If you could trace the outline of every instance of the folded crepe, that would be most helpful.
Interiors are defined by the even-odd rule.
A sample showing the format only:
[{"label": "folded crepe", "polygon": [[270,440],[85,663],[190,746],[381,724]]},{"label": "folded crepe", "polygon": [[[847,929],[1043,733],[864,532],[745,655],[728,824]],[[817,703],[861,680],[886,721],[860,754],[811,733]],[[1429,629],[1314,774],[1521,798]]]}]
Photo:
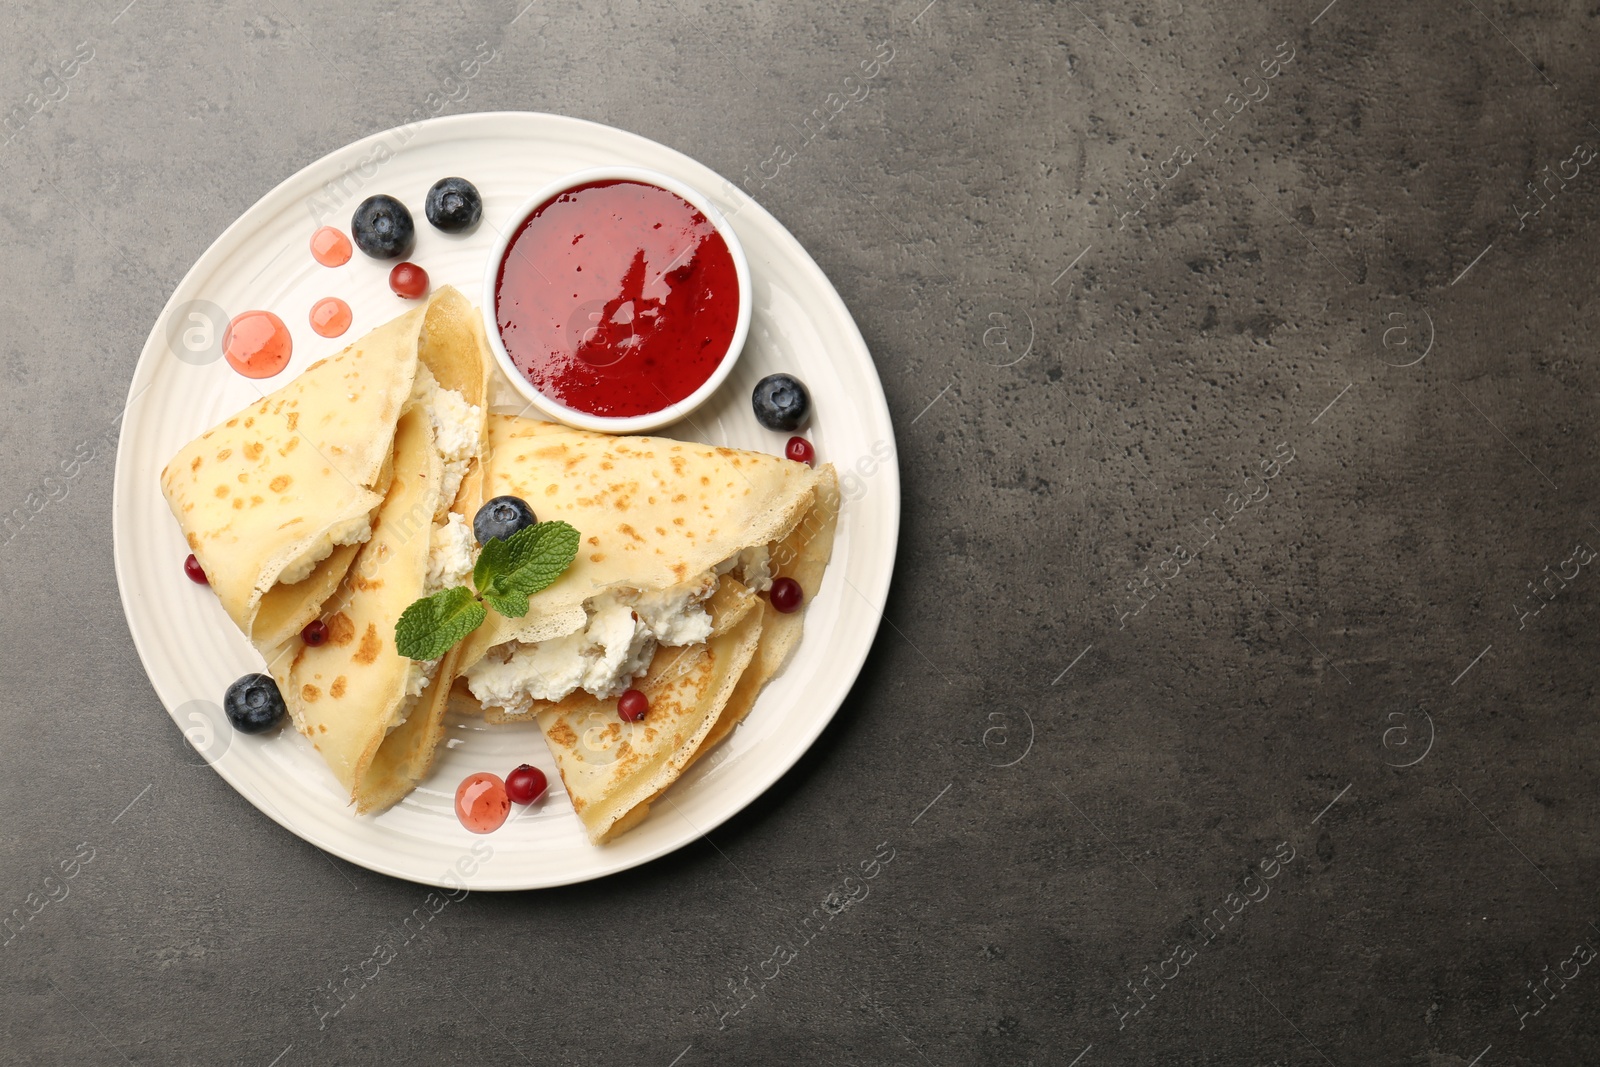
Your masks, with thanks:
[{"label": "folded crepe", "polygon": [[[442,732],[442,713],[456,657],[416,665],[393,650],[393,625],[405,606],[434,588],[460,582],[472,566],[471,517],[482,501],[480,459],[492,362],[477,311],[455,288],[443,287],[427,303],[384,325],[183,448],[162,474],[167,500],[225,609],[266,658],[298,728],[308,735],[362,811],[388,806],[409,791],[428,769]],[[299,637],[306,624],[321,616],[328,626],[328,643],[311,649]]]},{"label": "folded crepe", "polygon": [[422,595],[428,571],[431,526],[442,485],[442,464],[433,446],[430,420],[422,405],[413,405],[401,416],[395,436],[394,477],[365,544],[325,615],[327,641],[314,647],[294,637],[269,656],[269,666],[298,729],[309,738],[352,799],[392,727],[399,725],[401,709],[424,692],[425,667],[399,655],[394,646],[394,621],[409,604]]},{"label": "folded crepe", "polygon": [[443,716],[457,656],[454,651],[435,661],[420,664],[398,654],[394,639],[395,621],[414,600],[465,580],[474,560],[470,517],[481,504],[480,446],[483,440],[490,359],[476,311],[455,289],[443,289],[431,301],[418,342],[420,361],[414,388],[394,436],[391,486],[372,524],[371,533],[321,613],[329,633],[326,643],[312,648],[295,636],[265,653],[296,726],[307,735],[362,813],[384,809],[401,799],[427,774],[443,731]]},{"label": "folded crepe", "polygon": [[679,648],[659,646],[647,674],[636,684],[650,702],[645,719],[629,723],[618,717],[615,700],[599,700],[580,690],[566,699],[537,711],[539,725],[556,762],[573,807],[595,844],[612,839],[644,820],[652,804],[695,758],[720,720],[720,713],[756,655],[762,634],[761,601],[735,580],[724,575],[712,600],[713,632],[707,643]]},{"label": "folded crepe", "polygon": [[[756,600],[761,619],[761,636],[755,655],[722,708],[719,717],[684,769],[726,737],[748,715],[765,684],[783,669],[802,633],[804,612],[780,613],[764,600]],[[819,593],[825,568],[830,561],[841,498],[834,469],[829,465],[822,468],[814,505],[771,553],[773,572],[794,578],[802,588],[806,605]]]},{"label": "folded crepe", "polygon": [[[529,502],[541,520],[564,520],[579,529],[580,553],[564,575],[534,598],[523,619],[491,618],[462,644],[457,670],[491,722],[538,720],[577,811],[593,842],[609,840],[644,819],[650,805],[711,744],[725,736],[748,711],[765,682],[780,669],[799,633],[801,614],[782,615],[756,595],[775,576],[795,577],[810,596],[817,592],[830,549],[839,493],[831,466],[819,470],[769,455],[653,438],[615,438],[517,418],[491,415],[484,496],[515,495]],[[616,696],[628,686],[643,690],[651,705],[643,722],[623,723],[616,711]],[[605,667],[600,692],[588,685],[594,673],[571,668],[579,655]]]},{"label": "folded crepe", "polygon": [[[480,451],[487,438],[487,416],[492,360],[479,313],[457,290],[440,290],[429,308],[420,345],[421,362],[436,379],[441,394],[435,398],[435,448],[443,460],[444,474],[430,542],[429,566],[423,593],[466,582],[474,561],[472,519],[484,501]],[[401,723],[389,730],[356,785],[353,797],[360,812],[381,811],[398,802],[428,774],[442,739],[451,686],[458,674],[459,646],[446,654],[431,675],[423,668],[427,687],[414,709],[401,704]],[[462,413],[471,433],[462,425],[440,427],[439,406],[456,406],[450,393],[458,394],[469,409]],[[387,635],[392,649],[393,619]]]},{"label": "folded crepe", "polygon": [[397,420],[412,391],[425,309],[419,308],[377,328],[335,356],[317,362],[291,382],[218,425],[181,449],[162,472],[161,485],[170,507],[224,609],[244,633],[261,644],[276,645],[310,621],[352,563],[357,545],[369,536],[371,516],[388,488],[390,454]]},{"label": "folded crepe", "polygon": [[511,494],[527,501],[541,521],[564,520],[579,530],[581,541],[575,562],[551,585],[533,596],[527,616],[511,620],[495,613],[463,642],[463,671],[479,663],[490,649],[514,641],[527,645],[574,633],[588,623],[587,601],[608,592],[659,593],[699,580],[746,549],[763,547],[786,536],[812,506],[820,474],[808,466],[770,455],[659,438],[609,436],[512,416],[490,415],[485,464],[485,499]]}]

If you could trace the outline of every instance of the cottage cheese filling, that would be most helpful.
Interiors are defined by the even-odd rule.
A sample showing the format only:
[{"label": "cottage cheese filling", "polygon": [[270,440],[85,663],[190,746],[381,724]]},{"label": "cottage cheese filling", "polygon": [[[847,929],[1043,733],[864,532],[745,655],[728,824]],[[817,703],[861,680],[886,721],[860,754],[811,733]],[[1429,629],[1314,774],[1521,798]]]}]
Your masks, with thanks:
[{"label": "cottage cheese filling", "polygon": [[431,533],[427,576],[425,583],[425,595],[430,595],[446,588],[465,583],[476,563],[476,542],[472,527],[461,514],[450,512],[444,524],[436,524]]},{"label": "cottage cheese filling", "polygon": [[436,518],[443,515],[454,501],[471,460],[478,450],[482,413],[479,407],[467,403],[459,392],[442,388],[427,367],[419,367],[412,394],[412,402],[422,404],[429,415],[432,425],[434,442],[443,462],[443,477],[439,509]]},{"label": "cottage cheese filling", "polygon": [[[424,406],[432,423],[434,443],[443,464],[441,495],[435,518],[441,523],[459,491],[471,460],[477,451],[482,418],[481,409],[468,403],[458,391],[442,389],[427,367],[419,367],[414,383],[411,400]],[[371,535],[371,516],[361,516],[335,528],[280,572],[276,582],[291,585],[307,579],[319,563],[328,558],[338,546],[367,542]],[[449,580],[427,591],[431,592],[457,581]],[[433,560],[430,552],[430,575]]]},{"label": "cottage cheese filling", "polygon": [[358,516],[329,531],[324,538],[309,549],[297,560],[286,567],[278,574],[277,583],[293,585],[308,578],[317,565],[330,556],[336,547],[365,542],[370,539],[372,530],[370,516]]},{"label": "cottage cheese filling", "polygon": [[[434,444],[444,466],[439,504],[431,530],[424,596],[465,583],[476,562],[476,542],[472,527],[464,516],[447,510],[454,501],[469,464],[478,449],[481,410],[467,403],[458,391],[442,389],[427,367],[420,367],[411,400],[424,406],[432,421]],[[392,730],[405,722],[436,675],[441,660],[410,662],[405,700]]]},{"label": "cottage cheese filling", "polygon": [[559,701],[580,688],[601,700],[619,696],[648,668],[658,646],[679,647],[704,643],[710,636],[713,624],[704,602],[714,593],[719,575],[735,572],[754,589],[766,589],[771,583],[766,545],[735,554],[699,579],[654,592],[620,589],[592,598],[586,606],[588,621],[584,627],[566,636],[530,644],[513,641],[497,646],[465,673],[470,692],[486,706],[499,706],[513,714],[527,714],[535,701]]}]

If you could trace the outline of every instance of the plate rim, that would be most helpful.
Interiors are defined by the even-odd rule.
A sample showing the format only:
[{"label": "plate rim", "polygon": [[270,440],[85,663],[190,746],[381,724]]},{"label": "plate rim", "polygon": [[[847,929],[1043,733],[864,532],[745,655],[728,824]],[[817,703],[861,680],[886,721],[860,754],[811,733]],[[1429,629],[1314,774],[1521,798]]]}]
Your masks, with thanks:
[{"label": "plate rim", "polygon": [[[511,892],[567,886],[601,879],[638,867],[678,851],[726,823],[767,793],[812,749],[851,694],[885,620],[884,611],[898,555],[902,502],[898,443],[880,374],[853,314],[840,293],[803,244],[757,200],[694,157],[660,141],[615,126],[553,112],[498,110],[440,116],[382,129],[328,151],[289,174],[256,199],[216,236],[180,279],[154,321],[134,367],[123,404],[111,493],[114,571],[124,619],[148,683],[162,707],[181,731],[183,726],[157,686],[150,656],[132,608],[127,576],[137,562],[124,534],[123,487],[136,477],[123,439],[128,430],[127,413],[143,391],[140,378],[155,376],[154,365],[170,316],[181,300],[194,299],[199,275],[232,250],[223,249],[230,237],[264,206],[285,198],[332,157],[362,150],[403,130],[409,132],[408,143],[422,130],[500,122],[551,121],[610,137],[618,136],[669,152],[711,172],[744,200],[738,211],[755,210],[761,223],[774,229],[776,238],[789,241],[802,269],[810,272],[842,313],[847,341],[871,369],[876,388],[868,402],[877,409],[891,445],[891,462],[881,462],[878,473],[890,476],[879,488],[888,494],[889,520],[886,536],[887,563],[868,589],[848,582],[877,618],[870,637],[849,653],[848,663],[834,663],[835,673],[848,673],[850,682],[837,703],[815,719],[791,750],[781,755],[749,796],[699,826],[686,823],[692,833],[603,868],[531,883],[477,884],[479,875],[460,879],[470,891]],[[252,784],[246,784],[220,762],[205,761],[243,800],[289,833],[325,853],[383,875],[414,884],[455,888],[440,877],[430,878],[349,851],[320,838],[315,827],[297,826]]]}]

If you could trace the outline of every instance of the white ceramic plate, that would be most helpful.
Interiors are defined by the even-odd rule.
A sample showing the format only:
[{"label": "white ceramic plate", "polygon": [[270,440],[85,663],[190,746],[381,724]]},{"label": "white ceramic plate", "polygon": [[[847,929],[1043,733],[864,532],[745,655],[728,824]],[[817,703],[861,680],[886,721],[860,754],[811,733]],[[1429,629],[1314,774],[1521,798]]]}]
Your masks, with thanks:
[{"label": "white ceramic plate", "polygon": [[[835,714],[855,680],[879,625],[896,553],[900,483],[889,414],[873,362],[844,303],[811,258],[776,220],[705,166],[650,140],[593,123],[545,114],[487,113],[436,119],[368,137],[319,160],[274,188],[223,233],[182,280],[148,338],[131,383],[116,467],[113,520],[118,583],[134,641],[160,700],[202,758],[257,808],[301,838],[363,867],[420,883],[487,889],[533,888],[581,882],[636,866],[686,845],[740,811],[797,761]],[[227,684],[264,664],[206,589],[188,581],[180,566],[188,550],[159,490],[158,471],[190,439],[408,307],[387,288],[388,266],[358,253],[341,268],[322,268],[309,255],[309,236],[323,223],[348,231],[350,215],[361,198],[384,191],[410,206],[418,223],[417,261],[436,285],[453,284],[480,303],[484,256],[529,193],[572,170],[617,164],[655,168],[702,190],[731,219],[749,257],[756,299],[749,339],[740,363],[718,394],[668,435],[777,453],[787,437],[757,425],[748,398],[758,378],[780,370],[798,374],[811,390],[814,408],[809,434],[821,460],[839,470],[844,499],[834,554],[820,593],[807,607],[804,637],[786,670],[767,687],[746,722],[666,793],[646,822],[607,847],[589,845],[537,728],[452,719],[431,776],[403,802],[379,817],[356,817],[315,751],[291,728],[263,738],[233,734],[219,706]],[[486,769],[503,775],[522,761],[542,767],[552,783],[549,795],[486,837],[468,833],[453,816],[454,787],[469,773]],[[255,308],[274,311],[288,324],[296,347],[289,369],[256,383],[233,372],[219,354],[227,316]],[[421,207],[432,182],[453,174],[473,180],[485,198],[484,222],[469,235],[444,235],[427,224]],[[340,296],[353,308],[354,324],[341,339],[318,338],[307,323],[309,308],[324,296]],[[495,398],[499,410],[523,410],[509,383],[500,381]]]}]

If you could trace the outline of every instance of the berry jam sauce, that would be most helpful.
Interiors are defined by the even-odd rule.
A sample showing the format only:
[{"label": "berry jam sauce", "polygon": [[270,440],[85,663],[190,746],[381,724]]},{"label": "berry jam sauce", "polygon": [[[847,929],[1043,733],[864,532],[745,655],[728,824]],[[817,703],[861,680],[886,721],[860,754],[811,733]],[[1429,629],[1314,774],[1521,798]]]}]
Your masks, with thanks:
[{"label": "berry jam sauce", "polygon": [[249,378],[258,379],[270,377],[282,371],[289,361],[292,353],[292,340],[288,329],[277,315],[266,311],[253,310],[241,313],[230,321],[224,336],[224,354],[227,361],[237,372]]},{"label": "berry jam sauce", "polygon": [[737,325],[740,297],[735,263],[727,244],[703,213],[673,192],[642,182],[608,180],[575,187],[537,208],[513,235],[499,269],[495,295],[498,326],[510,360],[538,390],[571,408],[598,416],[625,417],[654,413],[689,396],[711,377],[728,352]]}]

